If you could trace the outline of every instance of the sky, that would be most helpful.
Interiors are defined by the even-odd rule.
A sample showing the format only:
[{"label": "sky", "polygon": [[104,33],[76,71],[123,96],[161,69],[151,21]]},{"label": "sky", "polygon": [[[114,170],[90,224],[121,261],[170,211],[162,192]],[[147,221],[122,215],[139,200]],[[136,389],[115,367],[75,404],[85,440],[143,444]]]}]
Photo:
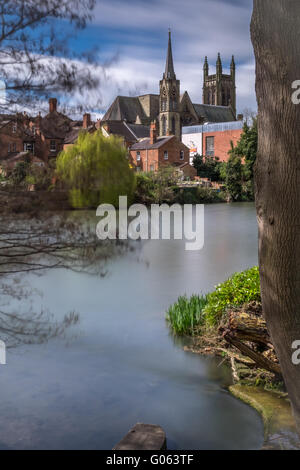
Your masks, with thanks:
[{"label": "sky", "polygon": [[[69,47],[79,56],[84,51],[99,48],[94,54],[99,66],[93,66],[93,70],[100,78],[99,88],[89,93],[84,90],[71,97],[65,97],[65,101],[71,105],[84,104],[92,107],[97,102],[96,116],[101,117],[117,95],[134,95],[150,93],[159,94],[159,82],[164,71],[167,49],[168,29],[171,28],[174,65],[176,74],[181,83],[181,93],[187,90],[193,102],[202,103],[203,67],[204,57],[208,56],[211,74],[215,72],[215,66],[218,52],[221,53],[224,73],[228,73],[233,53],[236,61],[237,111],[242,113],[246,108],[256,111],[255,84],[255,68],[253,51],[250,39],[250,25],[252,4],[251,0],[97,0],[93,19],[84,30],[80,30],[69,42]],[[61,29],[68,29],[67,24],[62,24]]]},{"label": "sky", "polygon": [[250,26],[252,2],[248,0],[97,0],[93,21],[72,43],[78,52],[82,49],[98,46],[99,62],[108,65],[102,77],[100,88],[101,98],[101,111],[105,111],[117,95],[130,95],[150,93],[158,93],[160,80],[164,71],[169,27],[171,31],[175,72],[181,83],[181,94],[187,89],[194,103],[202,103],[203,65],[204,58],[207,54],[210,67],[210,73],[214,73],[217,55],[220,51],[225,73],[228,72],[232,54],[234,54],[237,66],[237,104],[238,112],[242,112],[245,108],[256,109],[255,86],[255,67],[253,51],[250,39]]}]

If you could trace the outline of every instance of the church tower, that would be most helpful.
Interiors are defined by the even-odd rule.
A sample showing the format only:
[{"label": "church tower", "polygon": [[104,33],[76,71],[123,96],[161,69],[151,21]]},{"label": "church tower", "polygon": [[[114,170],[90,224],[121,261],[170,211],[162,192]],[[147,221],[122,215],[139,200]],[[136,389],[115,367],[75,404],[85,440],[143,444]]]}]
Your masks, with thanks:
[{"label": "church tower", "polygon": [[236,115],[236,94],[235,71],[235,66],[234,55],[232,58],[230,69],[230,75],[223,74],[223,68],[220,54],[219,52],[216,64],[216,75],[209,75],[209,67],[207,57],[205,57],[203,72],[203,104],[222,106],[231,106],[235,117]]},{"label": "church tower", "polygon": [[180,100],[180,81],[176,79],[173,62],[171,38],[171,33],[169,29],[169,35],[167,57],[166,62],[165,73],[163,74],[163,78],[160,82],[159,116],[159,136],[176,135],[180,141],[181,139],[181,125],[179,108]]}]

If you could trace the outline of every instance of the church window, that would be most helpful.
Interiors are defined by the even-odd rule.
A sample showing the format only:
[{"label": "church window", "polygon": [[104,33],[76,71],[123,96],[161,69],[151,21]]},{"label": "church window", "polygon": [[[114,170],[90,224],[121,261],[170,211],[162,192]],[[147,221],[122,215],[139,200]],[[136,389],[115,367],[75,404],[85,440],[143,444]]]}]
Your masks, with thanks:
[{"label": "church window", "polygon": [[167,111],[167,102],[166,98],[163,98],[161,102],[161,109],[163,112]]},{"label": "church window", "polygon": [[174,116],[172,119],[172,134],[175,135],[176,131],[176,121]]},{"label": "church window", "polygon": [[166,135],[166,118],[164,115],[162,118],[162,123],[161,121],[162,125],[162,135]]},{"label": "church window", "polygon": [[164,151],[164,160],[168,160],[168,151]]}]

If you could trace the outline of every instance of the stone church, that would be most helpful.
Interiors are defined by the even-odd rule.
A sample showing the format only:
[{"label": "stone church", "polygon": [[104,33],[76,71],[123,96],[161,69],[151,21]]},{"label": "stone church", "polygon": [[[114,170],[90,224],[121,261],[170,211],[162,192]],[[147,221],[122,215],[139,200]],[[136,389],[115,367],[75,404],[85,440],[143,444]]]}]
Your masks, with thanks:
[{"label": "stone church", "polygon": [[149,126],[155,120],[159,136],[176,135],[181,141],[181,132],[182,126],[199,125],[206,123],[231,122],[236,120],[236,100],[235,67],[234,56],[231,61],[230,75],[223,74],[221,58],[219,53],[216,65],[216,74],[209,76],[209,64],[205,56],[204,69],[202,104],[192,103],[187,91],[180,95],[180,82],[175,75],[172,51],[171,32],[169,31],[168,47],[165,71],[159,85],[159,95],[149,94],[133,97],[118,96],[114,101],[104,116],[101,122],[124,121],[130,124]]}]

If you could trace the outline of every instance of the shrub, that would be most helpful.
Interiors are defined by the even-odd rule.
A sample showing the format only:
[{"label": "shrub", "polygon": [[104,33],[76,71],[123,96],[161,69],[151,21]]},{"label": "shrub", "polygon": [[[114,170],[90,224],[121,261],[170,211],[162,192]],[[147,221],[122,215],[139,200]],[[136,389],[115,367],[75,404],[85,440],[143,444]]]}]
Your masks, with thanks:
[{"label": "shrub", "polygon": [[239,307],[248,302],[261,300],[260,289],[259,268],[256,266],[240,273],[236,273],[226,281],[218,285],[214,291],[207,295],[207,303],[204,309],[205,318],[208,325],[214,325],[218,324],[222,317],[226,312],[228,308],[235,306]]},{"label": "shrub", "polygon": [[201,296],[193,295],[188,299],[185,295],[178,298],[177,302],[170,307],[167,312],[167,321],[169,322],[172,329],[175,333],[180,335],[189,334],[193,334],[195,328],[204,325],[203,309],[207,301],[206,296]]}]

